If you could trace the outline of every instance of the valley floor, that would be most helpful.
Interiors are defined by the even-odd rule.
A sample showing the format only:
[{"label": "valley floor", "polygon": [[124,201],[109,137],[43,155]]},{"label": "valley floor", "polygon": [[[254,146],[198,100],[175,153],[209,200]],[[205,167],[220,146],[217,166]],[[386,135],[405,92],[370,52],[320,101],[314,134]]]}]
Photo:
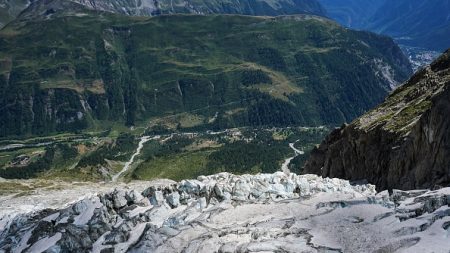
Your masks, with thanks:
[{"label": "valley floor", "polygon": [[[183,179],[194,178],[200,175],[208,175],[226,171],[237,174],[250,173],[273,173],[282,167],[298,173],[310,151],[318,144],[329,131],[327,127],[288,127],[284,128],[236,128],[217,131],[178,131],[143,129],[134,129],[121,132],[115,131],[49,136],[24,140],[0,140],[0,178],[11,179],[32,179],[63,180],[68,182],[85,181],[98,182],[141,180],[151,180],[161,178],[167,178],[178,181]],[[0,183],[0,194],[4,191]]]},{"label": "valley floor", "polygon": [[410,61],[412,65],[414,71],[416,71],[430,64],[441,55],[441,52],[434,51],[422,48],[406,46],[404,45],[400,45],[401,48]]}]

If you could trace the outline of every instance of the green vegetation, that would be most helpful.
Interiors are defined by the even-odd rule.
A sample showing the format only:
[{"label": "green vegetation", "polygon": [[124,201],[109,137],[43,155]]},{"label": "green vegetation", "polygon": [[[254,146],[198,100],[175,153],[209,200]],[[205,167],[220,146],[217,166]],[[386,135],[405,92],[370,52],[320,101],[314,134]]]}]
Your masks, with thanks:
[{"label": "green vegetation", "polygon": [[[187,136],[178,136],[163,144],[156,142],[150,142],[146,144],[140,158],[143,162],[139,164],[131,175],[132,179],[148,180],[158,178],[166,178],[177,180],[192,178],[202,175],[208,175],[223,172],[229,172],[237,174],[254,173],[272,173],[280,170],[282,164],[286,158],[294,156],[293,150],[289,148],[289,143],[297,142],[297,148],[309,152],[329,131],[325,128],[304,129],[300,128],[289,128],[285,129],[241,129],[217,135],[202,134],[193,139]],[[301,155],[295,158],[290,170],[298,172],[306,158]]]},{"label": "green vegetation", "polygon": [[[78,152],[76,148],[66,144],[58,143],[58,144],[47,146],[42,152],[41,150],[33,151],[36,149],[29,149],[12,152],[16,154],[14,155],[5,156],[10,158],[8,162],[2,164],[3,169],[0,169],[0,177],[8,179],[24,179],[33,178],[51,169],[65,168],[69,166],[71,161],[78,156]],[[9,152],[1,152],[4,157],[4,154]]]},{"label": "green vegetation", "polygon": [[225,171],[237,174],[250,173],[256,173],[260,172],[265,173],[272,173],[279,170],[281,165],[281,161],[289,154],[290,150],[287,145],[283,146],[277,145],[264,146],[258,143],[248,143],[239,141],[226,146],[218,151],[212,153],[209,157],[209,161],[203,174],[212,174]]},{"label": "green vegetation", "polygon": [[177,154],[172,154],[166,155],[152,159],[141,164],[136,170],[133,175],[133,179],[144,179],[167,178],[178,181],[184,179],[195,178],[200,175],[202,175],[202,169],[207,165],[209,153],[208,151],[199,151],[197,152],[192,152]]},{"label": "green vegetation", "polygon": [[[12,147],[0,152],[0,177],[11,179],[42,178],[61,178],[71,180],[101,180],[108,179],[108,175],[101,172],[102,167],[112,170],[105,173],[114,173],[118,168],[123,166],[120,163],[130,158],[131,154],[136,148],[135,136],[129,133],[122,133],[113,138],[107,137],[110,133],[110,130],[105,132],[100,132],[93,136],[87,134],[81,135],[61,135],[43,138],[35,138],[24,140],[20,140],[0,141],[0,145],[7,145],[11,143],[22,143],[25,147]],[[36,146],[38,143],[43,146]]]},{"label": "green vegetation", "polygon": [[117,137],[117,139],[113,143],[102,146],[90,153],[82,157],[78,163],[76,167],[81,168],[89,166],[106,165],[107,161],[104,159],[123,161],[127,161],[130,157],[135,148],[136,144],[135,140],[135,136],[127,133],[123,133]]},{"label": "green vegetation", "polygon": [[21,167],[13,166],[15,167],[8,167],[4,169],[0,169],[0,177],[8,179],[12,179],[19,178],[26,179],[36,177],[38,173],[43,172],[51,168],[52,162],[55,156],[55,151],[53,147],[48,147],[45,151],[44,155],[35,161],[28,164],[28,165]]},{"label": "green vegetation", "polygon": [[299,16],[274,18],[226,15],[199,16],[193,15],[174,15],[149,18],[120,16],[106,13],[99,14],[85,10],[83,15],[67,15],[63,12],[58,12],[48,19],[37,17],[12,23],[0,31],[0,125],[0,136],[17,136],[46,135],[62,132],[99,131],[114,124],[123,126],[142,125],[148,121],[188,113],[191,118],[181,118],[172,125],[182,129],[221,129],[240,126],[334,125],[351,120],[381,101],[387,93],[387,83],[375,73],[375,66],[370,63],[372,59],[380,59],[394,69],[396,80],[401,81],[407,78],[409,69],[400,68],[408,61],[390,39],[367,33],[347,30],[330,21],[314,17]]},{"label": "green vegetation", "polygon": [[[286,158],[294,156],[293,150],[289,148],[289,143],[296,143],[296,147],[307,152],[313,148],[328,132],[328,128],[283,128],[265,129],[239,128],[220,132],[172,133],[166,132],[159,139],[147,142],[133,163],[131,171],[124,175],[126,179],[135,179],[146,180],[158,178],[167,178],[178,180],[227,171],[235,174],[254,173],[269,173],[278,171]],[[122,133],[114,138],[108,137],[105,131],[96,137],[88,137],[84,139],[59,136],[60,140],[56,140],[45,147],[17,147],[0,152],[0,177],[11,179],[26,179],[30,178],[53,179],[58,179],[70,181],[95,181],[108,180],[120,171],[137,148],[137,137],[129,133]],[[299,155],[292,164],[291,170],[296,171],[302,166],[305,157]],[[29,145],[40,139],[22,140]]]},{"label": "green vegetation", "polygon": [[395,120],[391,120],[387,125],[386,128],[395,131],[408,131],[409,129],[408,125],[415,119],[420,116],[427,110],[431,108],[432,104],[432,102],[427,100],[425,100],[418,103],[419,104],[414,104],[404,108],[396,115],[394,116]]},{"label": "green vegetation", "polygon": [[419,71],[406,83],[397,89],[391,94],[386,99],[382,104],[354,122],[352,124],[361,129],[370,130],[380,127],[387,131],[402,134],[408,133],[415,125],[414,123],[422,117],[432,106],[434,101],[433,97],[442,89],[442,84],[438,79],[435,71],[443,70],[439,68],[440,64],[444,63],[443,67],[445,70],[446,54],[432,64],[430,69],[423,69]]},{"label": "green vegetation", "polygon": [[[40,15],[26,16],[10,24],[0,31],[0,143],[2,147],[11,144],[22,144],[26,146],[0,151],[0,178],[60,178],[66,180],[108,180],[120,170],[136,149],[138,135],[163,135],[161,139],[148,142],[125,177],[129,179],[148,179],[167,177],[176,180],[224,171],[239,173],[273,172],[279,169],[284,160],[295,155],[288,145],[298,140],[297,147],[307,152],[318,143],[327,131],[285,127],[302,125],[309,126],[336,125],[353,119],[382,100],[387,93],[389,84],[378,73],[379,69],[373,60],[377,59],[393,68],[395,80],[402,81],[408,76],[407,60],[392,40],[369,33],[347,30],[330,21],[313,16],[259,17],[232,15],[174,15],[149,18],[123,16],[80,9],[58,11],[48,18]],[[301,167],[304,158],[300,155],[292,162],[293,170]],[[206,130],[217,131],[240,127],[226,132],[210,133]]]}]

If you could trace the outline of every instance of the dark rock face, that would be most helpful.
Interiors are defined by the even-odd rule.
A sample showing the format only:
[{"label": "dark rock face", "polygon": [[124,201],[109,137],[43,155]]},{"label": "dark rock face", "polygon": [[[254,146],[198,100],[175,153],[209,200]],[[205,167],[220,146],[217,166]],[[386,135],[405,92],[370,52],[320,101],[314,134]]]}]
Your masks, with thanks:
[{"label": "dark rock face", "polygon": [[313,151],[304,169],[304,173],[313,173],[328,177],[337,177],[352,180],[360,180],[365,179],[377,186],[378,190],[398,188],[403,189],[426,188],[437,186],[445,186],[450,184],[450,121],[448,117],[450,110],[450,50],[427,68],[420,71],[401,87],[392,93],[382,105],[348,125],[335,130],[326,138],[320,146]]}]

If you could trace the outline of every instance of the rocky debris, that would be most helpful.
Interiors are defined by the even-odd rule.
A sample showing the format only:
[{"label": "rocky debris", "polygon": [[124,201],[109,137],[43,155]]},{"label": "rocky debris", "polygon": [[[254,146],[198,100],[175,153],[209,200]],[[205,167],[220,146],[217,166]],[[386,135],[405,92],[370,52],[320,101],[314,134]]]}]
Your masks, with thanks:
[{"label": "rocky debris", "polygon": [[407,190],[423,188],[444,187],[450,185],[450,122],[448,116],[450,109],[450,49],[431,65],[415,74],[410,80],[391,94],[383,104],[351,123],[333,131],[322,143],[319,147],[313,150],[309,159],[306,163],[303,172],[316,174],[326,177],[333,177],[344,178],[352,181],[365,179],[369,182],[376,185],[378,190],[391,189],[400,189]]},{"label": "rocky debris", "polygon": [[23,166],[29,164],[30,158],[30,156],[26,155],[20,155],[16,157],[11,161],[11,165],[16,166]]},{"label": "rocky debris", "polygon": [[[279,172],[274,174],[246,175],[238,176],[226,173],[200,177],[196,180],[184,180],[178,183],[155,184],[142,191],[119,189],[85,198],[66,207],[21,214],[11,218],[5,215],[0,221],[4,229],[0,233],[0,252],[70,252],[74,251],[91,252],[268,252],[350,252],[371,251],[395,248],[402,249],[412,247],[420,251],[428,243],[435,243],[436,252],[447,252],[442,250],[450,247],[450,241],[442,240],[450,223],[449,188],[433,191],[395,192],[390,195],[387,191],[376,194],[374,185],[352,185],[346,180],[324,178],[314,175],[298,175]],[[428,229],[436,234],[430,236]]]}]

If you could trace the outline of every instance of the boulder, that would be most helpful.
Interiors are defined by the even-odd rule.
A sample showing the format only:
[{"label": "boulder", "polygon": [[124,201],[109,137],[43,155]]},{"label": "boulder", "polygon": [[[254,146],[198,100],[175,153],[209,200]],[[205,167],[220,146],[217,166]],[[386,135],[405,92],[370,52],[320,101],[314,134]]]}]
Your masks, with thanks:
[{"label": "boulder", "polygon": [[116,189],[112,194],[113,204],[114,208],[119,209],[127,205],[127,202],[126,195],[125,191]]},{"label": "boulder", "polygon": [[174,192],[170,194],[166,197],[166,199],[169,205],[173,208],[175,208],[179,206],[180,204],[180,194],[178,192]]}]

